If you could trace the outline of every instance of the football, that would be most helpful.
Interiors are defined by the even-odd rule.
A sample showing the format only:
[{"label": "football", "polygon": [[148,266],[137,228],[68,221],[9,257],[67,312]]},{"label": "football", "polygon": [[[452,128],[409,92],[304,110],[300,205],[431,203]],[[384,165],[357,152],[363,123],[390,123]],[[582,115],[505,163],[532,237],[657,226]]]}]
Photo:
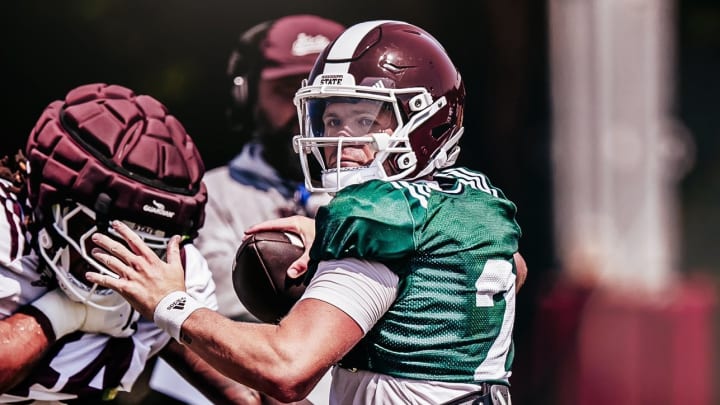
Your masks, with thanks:
[{"label": "football", "polygon": [[264,231],[252,234],[238,247],[232,269],[233,287],[238,297],[248,311],[261,321],[267,323],[277,323],[285,315],[299,298],[305,290],[304,277],[294,279],[288,278],[286,272],[290,264],[301,256],[304,251],[304,246],[300,237],[296,234],[283,231]]}]

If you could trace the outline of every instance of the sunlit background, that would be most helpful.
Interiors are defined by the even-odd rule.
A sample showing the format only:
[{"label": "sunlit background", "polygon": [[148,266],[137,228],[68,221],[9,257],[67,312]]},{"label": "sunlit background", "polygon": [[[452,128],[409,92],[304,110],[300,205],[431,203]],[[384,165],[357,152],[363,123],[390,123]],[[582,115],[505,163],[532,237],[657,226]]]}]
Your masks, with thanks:
[{"label": "sunlit background", "polygon": [[0,153],[13,153],[23,142],[44,107],[77,85],[92,82],[118,83],[161,100],[180,119],[200,148],[208,169],[225,163],[240,149],[240,141],[227,134],[224,109],[230,93],[224,66],[238,34],[258,22],[291,13],[313,13],[349,24],[369,19],[401,19],[421,26],[437,37],[462,71],[468,92],[462,164],[483,171],[519,206],[518,219],[524,231],[520,247],[530,267],[529,280],[519,295],[516,334],[516,365],[512,381],[515,404],[622,404],[717,404],[717,371],[715,285],[720,275],[720,141],[720,5],[717,0],[545,0],[496,1],[368,0],[352,2],[290,1],[159,0],[141,1],[78,0],[72,2],[27,0],[4,3],[0,27],[2,33],[0,93],[3,125]]}]

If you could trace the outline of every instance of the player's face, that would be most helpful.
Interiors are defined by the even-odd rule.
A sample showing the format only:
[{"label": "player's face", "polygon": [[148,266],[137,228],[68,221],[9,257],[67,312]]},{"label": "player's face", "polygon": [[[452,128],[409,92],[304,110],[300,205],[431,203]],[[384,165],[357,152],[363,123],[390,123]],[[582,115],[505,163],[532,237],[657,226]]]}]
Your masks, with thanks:
[{"label": "player's face", "polygon": [[[397,123],[391,109],[381,102],[367,100],[363,101],[344,102],[340,101],[328,103],[322,117],[325,137],[352,137],[365,136],[369,134],[383,132],[391,135]],[[327,146],[323,148],[323,152],[327,167],[336,167],[338,154],[341,158],[340,167],[356,167],[370,165],[376,153],[371,144],[349,145],[344,145],[341,154],[337,153],[337,146]]]},{"label": "player's face", "polygon": [[299,128],[296,109],[293,103],[293,97],[300,86],[304,75],[297,75],[274,79],[261,79],[258,86],[258,101],[257,105],[259,117],[261,123],[269,128],[262,129],[266,132],[276,132],[283,129],[285,137],[282,141],[288,141],[295,134],[299,133]]},{"label": "player's face", "polygon": [[303,174],[291,142],[292,136],[299,132],[299,126],[296,107],[293,103],[293,98],[303,79],[303,74],[275,79],[262,79],[259,84],[255,118],[256,122],[256,128],[259,133],[261,141],[265,148],[263,154],[267,162],[274,167],[282,178],[298,181],[302,181]]}]

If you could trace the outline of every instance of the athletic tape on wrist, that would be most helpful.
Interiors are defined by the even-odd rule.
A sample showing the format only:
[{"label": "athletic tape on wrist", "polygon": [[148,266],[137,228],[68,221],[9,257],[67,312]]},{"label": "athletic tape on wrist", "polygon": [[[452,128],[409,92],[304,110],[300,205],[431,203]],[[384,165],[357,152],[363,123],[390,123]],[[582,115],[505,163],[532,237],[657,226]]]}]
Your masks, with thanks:
[{"label": "athletic tape on wrist", "polygon": [[79,329],[82,325],[86,316],[86,309],[84,305],[71,300],[62,292],[56,289],[49,292],[42,296],[31,304],[34,307],[44,314],[52,327],[56,340],[66,335]]},{"label": "athletic tape on wrist", "polygon": [[167,295],[159,302],[154,311],[154,322],[162,329],[179,342],[182,343],[180,339],[181,327],[185,320],[196,310],[205,307],[200,303],[185,292],[181,291],[176,291]]}]

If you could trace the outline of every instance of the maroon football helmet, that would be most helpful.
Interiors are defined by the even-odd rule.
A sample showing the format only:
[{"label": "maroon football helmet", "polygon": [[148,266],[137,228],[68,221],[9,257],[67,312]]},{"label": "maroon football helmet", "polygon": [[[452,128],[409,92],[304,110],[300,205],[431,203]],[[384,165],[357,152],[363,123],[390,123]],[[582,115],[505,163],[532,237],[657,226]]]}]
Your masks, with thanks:
[{"label": "maroon football helmet", "polygon": [[[465,91],[461,76],[440,43],[424,30],[408,23],[396,21],[373,21],[357,24],[349,28],[327,47],[319,57],[309,77],[295,97],[302,131],[293,141],[303,166],[307,187],[313,190],[333,192],[345,186],[373,179],[392,180],[422,178],[441,168],[455,164],[459,150],[458,143],[463,132],[463,118]],[[356,126],[365,128],[368,132],[342,136],[328,134],[327,125],[335,123],[323,114],[332,103],[356,103],[363,106],[363,117],[355,120]],[[360,147],[369,144],[376,156],[372,162],[362,166],[341,164],[341,147]],[[387,121],[387,114],[391,114],[394,128],[373,131],[373,122]],[[337,149],[338,156],[332,164],[325,161],[322,148]],[[321,186],[308,159],[308,154],[313,154],[319,163]]]},{"label": "maroon football helmet", "polygon": [[121,297],[112,291],[87,284],[83,276],[87,270],[116,276],[89,254],[93,246],[89,236],[98,231],[114,236],[108,221],[121,219],[160,254],[164,254],[167,243],[173,234],[180,234],[192,240],[203,223],[207,192],[202,179],[204,167],[199,151],[179,121],[169,113],[163,104],[148,95],[136,95],[132,90],[118,85],[88,84],[74,89],[68,93],[63,101],[53,101],[43,112],[32,131],[26,146],[28,161],[28,196],[41,228],[38,233],[38,246],[41,255],[56,275],[60,285],[70,298],[109,310],[121,304]]}]

